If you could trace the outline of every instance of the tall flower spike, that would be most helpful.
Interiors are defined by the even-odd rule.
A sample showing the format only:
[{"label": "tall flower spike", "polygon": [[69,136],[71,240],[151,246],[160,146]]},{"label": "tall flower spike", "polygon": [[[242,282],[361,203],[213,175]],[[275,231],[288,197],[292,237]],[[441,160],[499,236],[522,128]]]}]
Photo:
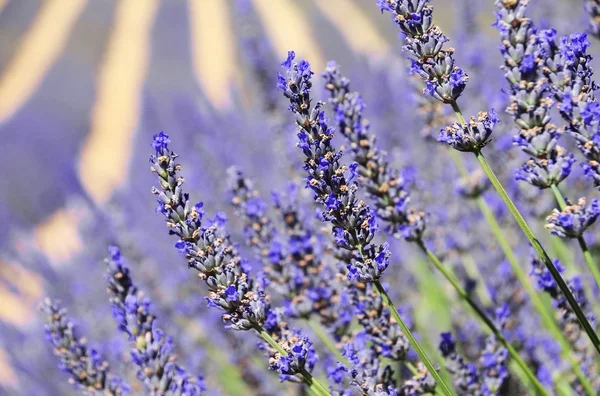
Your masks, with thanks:
[{"label": "tall flower spike", "polygon": [[513,118],[519,132],[513,138],[514,144],[531,157],[523,166],[515,171],[515,178],[526,182],[542,189],[557,185],[569,175],[574,161],[573,155],[557,144],[560,134],[556,126],[551,123],[550,113],[554,103],[549,97],[550,91],[540,67],[543,60],[539,55],[536,41],[538,36],[536,28],[531,20],[525,17],[528,0],[496,0],[497,13],[495,27],[499,30],[502,42],[500,50],[504,58],[504,66],[505,76],[510,88],[509,104],[506,110]]},{"label": "tall flower spike", "polygon": [[[296,122],[299,127],[297,146],[301,149],[306,157],[304,168],[308,176],[306,185],[315,193],[315,201],[324,206],[323,218],[332,224],[334,239],[338,247],[352,252],[351,261],[348,265],[348,278],[354,281],[369,282],[377,282],[389,264],[390,251],[387,244],[379,245],[371,243],[377,229],[375,214],[366,203],[357,199],[356,194],[358,187],[355,181],[347,180],[345,175],[349,168],[340,164],[341,153],[332,146],[333,128],[328,126],[323,109],[324,103],[320,101],[311,107],[310,93],[312,72],[309,63],[303,60],[299,63],[294,62],[294,52],[290,51],[288,58],[282,65],[287,68],[286,78],[279,74],[278,80],[284,94],[290,101],[290,109],[297,117]],[[356,166],[350,165],[350,171],[355,172]]]},{"label": "tall flower spike", "polygon": [[454,103],[462,93],[468,80],[467,74],[455,65],[453,56],[454,48],[444,48],[444,44],[449,41],[438,26],[434,25],[432,19],[433,8],[428,4],[430,0],[376,0],[382,12],[386,11],[392,14],[395,22],[406,36],[403,49],[412,55],[410,72],[418,74],[426,83],[424,92],[445,103]]},{"label": "tall flower spike", "polygon": [[182,187],[184,180],[178,173],[181,169],[180,165],[175,163],[177,155],[168,149],[169,136],[162,132],[154,136],[153,146],[157,154],[151,156],[152,170],[157,174],[161,189],[153,188],[152,192],[157,196],[158,207],[157,211],[165,216],[170,234],[178,235],[179,239],[175,245],[179,252],[186,255],[188,266],[199,272],[199,277],[205,281],[210,292],[207,298],[209,306],[218,308],[224,311],[223,320],[227,323],[227,327],[237,330],[249,330],[263,325],[270,305],[263,291],[254,284],[248,273],[249,268],[239,255],[229,236],[222,228],[223,217],[217,213],[214,220],[207,221],[208,226],[203,226],[202,221],[205,214],[202,202],[192,205]]},{"label": "tall flower spike", "polygon": [[370,132],[370,125],[367,119],[362,116],[365,106],[359,93],[350,91],[350,81],[340,73],[338,65],[333,61],[328,63],[326,70],[323,74],[326,89],[331,93],[329,101],[332,105],[339,131],[349,142],[353,160],[352,171],[359,175],[361,182],[374,203],[377,216],[388,224],[387,231],[396,237],[401,237],[409,241],[421,241],[426,225],[426,213],[409,208],[410,198],[399,172],[391,167],[386,157],[386,153],[378,148],[375,135]]},{"label": "tall flower spike", "polygon": [[[444,48],[445,43],[449,41],[438,26],[433,24],[432,17],[433,9],[428,0],[376,0],[382,12],[386,11],[392,14],[395,22],[405,35],[405,44],[402,49],[412,55],[410,73],[419,75],[427,85],[423,92],[431,95],[443,103],[450,104],[455,108],[457,100],[461,95],[469,78],[465,72],[454,64],[454,48]],[[437,139],[440,142],[446,143],[456,150],[468,152],[477,152],[491,141],[491,136],[494,126],[500,121],[492,109],[489,113],[481,112],[475,117],[471,117],[468,122],[455,123],[442,130]]]},{"label": "tall flower spike", "polygon": [[309,372],[316,360],[314,350],[309,347],[310,341],[289,328],[279,315],[271,309],[269,299],[259,282],[254,282],[249,273],[250,269],[247,263],[239,254],[223,226],[226,220],[225,215],[217,213],[213,219],[209,219],[203,224],[204,211],[202,203],[191,204],[188,193],[183,190],[184,179],[178,173],[182,167],[174,161],[178,156],[168,148],[169,136],[161,132],[154,136],[152,145],[156,152],[150,158],[152,172],[156,173],[161,189],[152,188],[152,192],[157,196],[158,205],[157,212],[165,216],[169,233],[180,237],[175,246],[180,253],[185,254],[189,267],[197,270],[199,278],[204,280],[209,290],[207,301],[209,306],[225,311],[222,317],[227,329],[242,330],[256,330],[262,338],[270,346],[262,345],[270,359],[270,368],[279,371],[282,380],[300,381],[298,374],[312,387],[328,393],[317,380],[313,379]]},{"label": "tall flower spike", "polygon": [[189,376],[185,369],[175,363],[177,357],[174,353],[174,344],[172,338],[156,327],[156,317],[151,309],[151,302],[135,285],[131,276],[129,268],[125,265],[119,249],[115,246],[109,247],[110,257],[106,260],[107,268],[106,278],[108,283],[112,312],[120,330],[126,334],[132,347],[131,352],[132,360],[139,368],[137,375],[138,379],[143,382],[150,394],[171,396],[182,395],[199,395],[205,388],[202,376]]},{"label": "tall flower spike", "polygon": [[[312,72],[309,63],[303,60],[299,63],[294,62],[295,54],[291,50],[286,60],[281,65],[287,69],[286,77],[278,74],[278,84],[290,102],[290,109],[296,116],[296,123],[299,129],[297,146],[302,150],[305,156],[304,169],[308,175],[306,187],[312,189],[315,201],[325,207],[322,216],[323,220],[331,224],[335,243],[340,248],[348,251],[347,267],[349,280],[355,282],[372,283],[413,347],[441,390],[449,396],[453,393],[437,372],[435,367],[416,339],[398,312],[379,280],[389,263],[390,253],[388,243],[380,245],[372,242],[378,228],[375,219],[376,215],[366,203],[356,197],[358,186],[354,178],[357,165],[352,163],[349,168],[340,164],[341,153],[332,146],[333,128],[328,126],[323,109],[324,103],[319,101],[311,108],[310,92]],[[350,170],[350,178],[346,179],[347,170]]]},{"label": "tall flower spike", "polygon": [[538,57],[544,61],[540,66],[540,70],[549,80],[549,87],[562,117],[566,123],[565,129],[576,140],[577,146],[588,162],[582,164],[585,174],[593,180],[596,187],[600,187],[600,175],[597,171],[597,165],[600,160],[600,106],[596,101],[594,92],[598,87],[593,79],[593,70],[591,66],[592,57],[586,52],[590,44],[585,33],[576,33],[569,36],[562,36],[558,44],[556,38],[556,31],[549,29],[539,33],[537,42],[539,47]]},{"label": "tall flower spike", "polygon": [[123,380],[111,373],[108,362],[104,361],[96,350],[88,348],[86,340],[78,335],[74,323],[68,318],[66,309],[62,308],[58,302],[47,299],[41,304],[40,309],[47,317],[45,328],[46,337],[54,348],[54,353],[60,360],[60,369],[70,375],[69,381],[85,394],[90,395],[107,395],[116,396],[125,394],[131,389]]}]

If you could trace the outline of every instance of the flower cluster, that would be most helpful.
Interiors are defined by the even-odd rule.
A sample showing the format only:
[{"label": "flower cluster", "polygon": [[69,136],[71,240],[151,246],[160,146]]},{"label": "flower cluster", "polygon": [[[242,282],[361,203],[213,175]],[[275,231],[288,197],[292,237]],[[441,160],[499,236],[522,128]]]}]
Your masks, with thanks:
[{"label": "flower cluster", "polygon": [[384,307],[382,299],[373,289],[372,285],[368,284],[364,285],[357,285],[351,292],[353,296],[354,306],[355,313],[359,323],[364,329],[369,340],[372,342],[375,349],[380,355],[395,361],[404,361],[410,348],[408,340],[401,330],[397,323],[392,320],[389,310]]},{"label": "flower cluster", "polygon": [[381,10],[390,12],[393,16],[395,22],[406,36],[403,49],[411,54],[415,58],[411,58],[411,73],[416,73],[425,81],[426,85],[424,92],[445,103],[455,103],[465,88],[468,80],[467,74],[455,65],[455,61],[453,57],[454,49],[450,48],[444,49],[444,44],[449,41],[438,26],[434,25],[432,19],[433,8],[428,4],[430,0],[377,0],[377,4]]},{"label": "flower cluster", "polygon": [[[295,53],[290,51],[286,60],[281,65],[287,68],[286,76],[279,74],[277,83],[291,103],[290,109],[297,117],[296,122],[299,128],[297,145],[303,152],[306,157],[304,168],[308,175],[307,185],[315,194],[315,201],[324,206],[323,218],[332,224],[335,241],[338,247],[352,252],[352,258],[348,266],[348,278],[354,281],[369,282],[378,281],[389,264],[390,251],[387,244],[377,245],[371,243],[378,228],[376,222],[376,214],[367,204],[356,197],[358,186],[352,179],[356,178],[358,164],[354,163],[348,167],[340,164],[341,153],[331,145],[334,129],[328,126],[323,107],[325,103],[319,102],[311,106],[310,94],[312,73],[309,63],[303,60],[299,63],[294,62]],[[351,178],[347,179],[345,175],[349,169]]]},{"label": "flower cluster", "polygon": [[342,371],[347,372],[351,379],[352,383],[359,387],[365,394],[390,395],[398,395],[393,378],[393,369],[388,365],[384,365],[379,359],[375,348],[368,346],[366,337],[360,334],[355,337],[353,342],[345,345],[343,354],[348,360],[350,364],[350,368],[341,367]]},{"label": "flower cluster", "polygon": [[41,304],[40,309],[47,317],[45,328],[46,337],[54,348],[54,353],[60,360],[60,369],[70,375],[69,381],[85,394],[92,395],[124,395],[131,389],[124,381],[110,372],[110,366],[100,355],[96,350],[88,348],[86,339],[79,336],[73,323],[67,315],[66,309],[62,308],[58,302],[47,299]]},{"label": "flower cluster", "polygon": [[335,322],[334,334],[342,334],[351,321],[349,307],[341,306],[340,288],[332,281],[336,278],[331,267],[325,263],[324,251],[318,234],[302,213],[297,198],[297,186],[291,183],[285,193],[272,192],[273,201],[279,221],[282,225],[282,230],[276,228],[270,217],[266,215],[267,204],[260,198],[260,194],[254,189],[252,181],[244,175],[239,169],[231,168],[229,182],[232,201],[238,215],[243,219],[247,242],[252,247],[263,262],[270,286],[285,299],[286,313],[293,318],[308,318],[313,314],[317,314],[324,325],[329,325]]},{"label": "flower cluster", "polygon": [[270,333],[280,346],[288,355],[283,355],[270,349],[264,349],[266,345],[259,345],[265,352],[269,359],[269,369],[279,372],[279,377],[281,381],[301,382],[295,375],[306,370],[311,372],[318,360],[315,350],[312,347],[312,342],[298,330],[291,330],[285,321],[285,311],[280,309],[269,311],[269,315],[265,324],[265,330]]},{"label": "flower cluster", "polygon": [[177,357],[174,352],[174,343],[172,337],[168,336],[156,326],[156,317],[151,308],[151,302],[136,286],[131,276],[129,268],[125,264],[120,251],[116,246],[109,247],[110,257],[106,260],[107,268],[106,278],[108,283],[112,312],[120,330],[127,334],[132,347],[131,352],[132,361],[139,366],[137,377],[146,387],[149,392],[154,395],[187,395],[192,396],[199,395],[205,388],[202,376],[193,377],[188,375],[185,369],[175,363]]},{"label": "flower cluster", "polygon": [[350,81],[340,73],[338,65],[334,62],[330,62],[323,74],[325,81],[325,86],[330,95],[329,101],[332,105],[339,131],[349,143],[354,162],[359,179],[374,203],[377,216],[389,225],[386,230],[396,237],[401,237],[409,241],[421,241],[426,225],[426,217],[424,212],[417,211],[409,207],[410,198],[399,172],[391,167],[386,158],[386,154],[378,148],[375,135],[370,132],[370,125],[367,119],[362,116],[365,105],[359,93],[350,91]]},{"label": "flower cluster", "polygon": [[596,101],[594,92],[598,87],[593,80],[593,71],[591,67],[592,57],[586,52],[590,44],[585,33],[576,33],[569,36],[562,36],[558,44],[556,38],[556,31],[551,29],[540,32],[538,42],[540,58],[544,59],[541,69],[550,82],[549,87],[557,104],[561,115],[567,124],[565,128],[569,134],[575,138],[578,147],[588,162],[581,164],[587,176],[593,179],[595,185],[600,187],[600,175],[595,170],[600,158],[600,134],[598,130],[600,126],[600,106]]},{"label": "flower cluster", "polygon": [[538,32],[532,21],[525,16],[528,0],[496,0],[497,13],[495,26],[500,33],[502,43],[500,47],[504,60],[505,77],[509,84],[510,99],[506,112],[512,116],[519,132],[513,137],[513,143],[521,148],[530,158],[523,166],[515,171],[515,178],[543,189],[557,185],[569,175],[574,161],[573,155],[557,144],[560,134],[557,128],[551,121],[550,113],[554,103],[549,96],[549,88],[539,66],[543,61],[538,50]]},{"label": "flower cluster", "polygon": [[580,198],[576,204],[569,204],[561,211],[555,209],[546,219],[547,223],[546,228],[550,230],[552,234],[562,238],[580,238],[586,230],[594,223],[600,215],[600,201],[593,199],[587,207],[585,198]]},{"label": "flower cluster", "polygon": [[495,111],[493,109],[488,112],[481,112],[475,117],[471,117],[466,124],[455,123],[443,129],[437,139],[439,142],[446,143],[456,150],[466,152],[475,152],[486,146],[491,140],[491,136],[495,125],[500,122]]},{"label": "flower cluster", "polygon": [[[205,214],[202,202],[191,206],[188,193],[184,192],[182,186],[185,180],[177,174],[181,169],[181,165],[175,163],[177,155],[168,148],[169,137],[162,132],[153,136],[153,147],[157,153],[151,155],[152,170],[157,176],[162,190],[153,188],[153,193],[158,196],[158,206],[157,211],[165,216],[169,233],[180,237],[175,246],[179,252],[186,255],[188,266],[199,272],[199,278],[204,280],[209,290],[208,305],[225,311],[222,317],[228,328],[236,330],[257,330],[261,336],[264,330],[289,355],[281,354],[276,350],[262,346],[273,360],[287,362],[291,359],[295,359],[295,363],[278,366],[271,363],[270,367],[279,371],[283,379],[295,380],[298,373],[304,376],[309,366],[303,366],[312,350],[307,347],[294,350],[297,346],[297,334],[291,331],[279,315],[271,310],[269,299],[259,282],[254,282],[249,273],[250,269],[245,260],[241,258],[223,227],[224,215],[217,215],[203,226],[202,221]],[[309,345],[308,339],[303,339],[302,345]]]},{"label": "flower cluster", "polygon": [[154,136],[153,147],[157,154],[151,156],[152,170],[157,175],[161,189],[153,188],[152,192],[157,196],[158,207],[157,212],[165,216],[169,232],[179,237],[175,247],[188,259],[188,266],[199,272],[199,277],[205,281],[210,291],[207,301],[209,305],[225,311],[223,318],[230,328],[237,330],[249,330],[263,325],[270,306],[263,290],[250,279],[248,267],[239,255],[229,236],[223,229],[223,215],[216,214],[215,219],[207,221],[208,226],[204,227],[202,221],[205,214],[202,201],[192,205],[188,194],[184,192],[182,187],[184,180],[178,173],[182,167],[175,162],[177,155],[168,149],[169,137],[162,132]]}]

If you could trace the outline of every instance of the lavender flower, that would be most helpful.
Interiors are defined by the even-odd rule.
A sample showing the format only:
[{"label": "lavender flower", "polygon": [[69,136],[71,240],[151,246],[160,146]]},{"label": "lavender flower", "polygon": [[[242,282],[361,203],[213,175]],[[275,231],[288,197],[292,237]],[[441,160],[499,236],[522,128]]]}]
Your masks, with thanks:
[{"label": "lavender flower", "polygon": [[40,308],[47,316],[45,331],[47,339],[54,346],[54,353],[60,360],[59,368],[70,375],[69,381],[85,394],[90,395],[124,395],[131,389],[124,381],[110,372],[110,366],[95,349],[88,348],[86,339],[79,336],[73,323],[67,316],[66,309],[62,308],[58,302],[47,299],[41,304]]},{"label": "lavender flower", "polygon": [[125,265],[119,249],[112,245],[109,249],[111,257],[106,260],[107,270],[108,291],[110,295],[112,312],[120,330],[128,335],[129,341],[132,347],[131,356],[134,363],[139,366],[137,377],[152,395],[199,395],[205,388],[202,376],[193,377],[188,375],[184,369],[175,363],[177,357],[174,353],[174,343],[172,337],[168,336],[156,326],[156,317],[151,308],[151,302],[136,286],[131,277],[129,268]]},{"label": "lavender flower", "polygon": [[233,204],[237,213],[243,220],[248,244],[252,246],[265,265],[264,269],[267,275],[269,284],[285,299],[286,312],[290,317],[309,319],[313,313],[318,315],[321,323],[327,327],[333,326],[333,333],[337,335],[344,333],[351,320],[349,308],[343,301],[339,285],[335,283],[335,274],[324,259],[324,249],[315,231],[301,212],[297,199],[297,185],[290,184],[286,194],[273,192],[274,206],[278,215],[279,223],[283,224],[283,233],[276,229],[270,217],[266,215],[267,206],[253,187],[252,181],[244,176],[240,170],[231,167],[229,181]]},{"label": "lavender flower", "polygon": [[[286,77],[279,74],[278,85],[290,101],[290,109],[297,117],[296,121],[300,129],[298,145],[306,156],[304,168],[308,175],[307,185],[315,194],[315,201],[324,206],[323,218],[333,224],[334,239],[338,247],[352,252],[352,258],[348,266],[348,278],[354,281],[369,282],[377,281],[388,266],[390,254],[388,244],[376,245],[371,243],[377,229],[375,214],[367,204],[357,199],[356,194],[358,187],[356,183],[344,177],[349,168],[340,164],[341,154],[332,146],[333,128],[328,126],[323,109],[324,103],[318,102],[311,109],[310,94],[312,73],[309,63],[303,60],[299,63],[294,62],[295,54],[290,50],[287,60],[281,64],[288,69]],[[350,169],[351,173],[355,172],[356,166],[351,164]]]},{"label": "lavender flower", "polygon": [[596,166],[600,158],[600,150],[598,143],[600,136],[598,129],[600,122],[599,105],[596,101],[594,92],[598,87],[592,79],[593,73],[591,66],[592,57],[586,52],[589,45],[586,34],[578,33],[561,37],[560,43],[556,43],[556,31],[550,29],[540,32],[538,41],[540,58],[544,59],[541,69],[550,82],[549,87],[557,104],[561,115],[567,124],[565,128],[571,136],[575,138],[578,147],[588,162],[582,165],[587,176],[593,179],[597,188],[599,175],[595,173]]},{"label": "lavender flower", "polygon": [[455,65],[453,57],[454,49],[444,49],[444,44],[449,41],[438,26],[434,25],[432,19],[433,8],[428,4],[430,0],[377,0],[377,4],[382,11],[390,12],[393,16],[395,22],[406,36],[403,49],[415,57],[410,59],[412,64],[410,72],[418,74],[427,84],[424,92],[445,103],[454,103],[462,93],[468,80],[467,74]]},{"label": "lavender flower", "polygon": [[519,131],[512,141],[531,157],[523,166],[515,171],[515,178],[526,182],[542,189],[557,185],[569,175],[574,161],[573,155],[557,145],[560,134],[555,125],[551,123],[550,112],[554,102],[548,98],[549,88],[538,64],[544,61],[538,55],[538,48],[536,44],[537,31],[532,21],[525,17],[528,0],[496,0],[497,13],[495,27],[499,30],[502,42],[500,49],[505,61],[503,68],[510,88],[510,103],[505,111],[512,116]]},{"label": "lavender flower", "polygon": [[600,214],[600,201],[593,199],[587,208],[585,198],[580,198],[576,204],[569,204],[561,211],[554,209],[551,215],[546,218],[547,223],[546,228],[550,230],[552,234],[562,238],[580,238],[588,228],[595,223]]},{"label": "lavender flower", "polygon": [[488,112],[480,112],[476,117],[471,117],[466,124],[455,123],[443,129],[437,139],[440,142],[449,144],[453,148],[459,151],[468,152],[472,152],[477,151],[486,146],[490,142],[494,126],[500,122],[496,113],[493,109]]},{"label": "lavender flower", "polygon": [[349,87],[350,81],[340,74],[338,65],[334,62],[329,62],[326,70],[323,74],[330,97],[329,101],[332,105],[339,131],[350,143],[350,148],[354,162],[351,166],[351,171],[357,173],[367,192],[374,202],[377,216],[389,224],[387,231],[396,237],[402,237],[409,241],[417,241],[421,240],[426,227],[426,216],[424,212],[417,211],[408,207],[410,198],[399,172],[391,167],[387,161],[386,154],[378,148],[375,135],[370,132],[370,125],[367,119],[363,118],[363,111],[365,106],[360,95],[356,92],[351,92]]},{"label": "lavender flower", "polygon": [[[227,329],[242,330],[256,330],[262,335],[264,330],[274,340],[285,353],[266,347],[267,354],[271,357],[270,368],[277,369],[282,380],[299,380],[294,376],[299,373],[307,380],[310,375],[306,370],[311,368],[315,359],[309,359],[312,349],[303,346],[310,344],[307,338],[299,339],[297,334],[291,331],[279,315],[272,311],[268,297],[260,285],[250,277],[248,264],[240,256],[223,227],[224,219],[222,215],[217,214],[214,219],[208,219],[206,227],[201,223],[205,213],[201,202],[191,206],[188,193],[183,192],[182,187],[184,180],[178,173],[181,169],[180,165],[175,163],[177,155],[168,148],[169,136],[162,132],[154,135],[153,144],[156,154],[151,156],[151,170],[157,174],[161,190],[154,188],[153,193],[158,196],[158,206],[157,211],[165,216],[170,234],[176,235],[180,238],[175,245],[179,252],[186,255],[188,266],[199,272],[199,278],[204,280],[209,289],[208,306],[217,308],[225,312],[222,317]],[[280,365],[274,364],[272,360],[285,362]],[[295,359],[291,365],[289,359]]]},{"label": "lavender flower", "polygon": [[188,194],[183,192],[182,187],[184,179],[176,174],[182,167],[174,162],[178,156],[168,149],[169,137],[162,132],[154,136],[153,147],[157,154],[151,156],[152,170],[157,174],[162,190],[154,188],[153,193],[158,196],[158,205],[157,212],[165,215],[170,234],[176,235],[180,238],[175,245],[179,252],[186,255],[188,266],[198,271],[200,279],[205,281],[210,291],[207,301],[210,306],[224,310],[223,321],[227,323],[227,327],[237,330],[249,330],[263,325],[270,305],[263,291],[249,278],[247,265],[239,256],[235,248],[222,228],[221,217],[218,213],[213,220],[208,220],[208,227],[203,227],[202,220],[205,214],[202,201],[192,206]]},{"label": "lavender flower", "polygon": [[451,333],[442,333],[439,348],[443,356],[446,360],[446,368],[454,375],[454,386],[462,392],[466,394],[475,394],[480,388],[480,375],[476,366],[470,363],[466,363],[463,357],[456,352],[456,342]]}]

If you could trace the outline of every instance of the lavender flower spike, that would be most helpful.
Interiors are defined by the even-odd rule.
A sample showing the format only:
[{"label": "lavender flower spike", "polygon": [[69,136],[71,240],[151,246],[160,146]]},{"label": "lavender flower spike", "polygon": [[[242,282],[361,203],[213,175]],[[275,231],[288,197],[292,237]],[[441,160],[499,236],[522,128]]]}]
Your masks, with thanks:
[{"label": "lavender flower spike", "polygon": [[[290,101],[290,109],[297,117],[296,121],[300,129],[297,135],[299,140],[297,144],[306,157],[304,168],[308,174],[307,185],[315,194],[315,201],[324,206],[323,218],[333,225],[334,238],[338,247],[353,252],[351,261],[348,265],[348,278],[353,281],[370,282],[378,281],[389,264],[390,251],[387,244],[379,245],[371,243],[377,229],[375,214],[367,204],[356,197],[357,183],[351,181],[355,177],[356,165],[348,167],[340,165],[341,154],[332,146],[333,128],[328,126],[323,108],[324,102],[318,102],[311,109],[310,90],[312,86],[310,65],[304,59],[299,63],[293,62],[295,56],[294,51],[289,51],[287,60],[281,64],[288,68],[286,78],[279,74],[278,85]],[[345,175],[349,169],[351,173],[349,180]]]},{"label": "lavender flower spike", "polygon": [[[406,36],[403,50],[412,55],[410,73],[419,75],[427,85],[423,92],[431,95],[435,98],[444,103],[452,105],[453,109],[457,112],[457,100],[461,95],[469,78],[465,72],[455,65],[453,48],[444,48],[445,43],[449,41],[438,26],[434,25],[432,19],[433,7],[428,4],[430,0],[377,0],[377,4],[382,12],[386,11],[391,13],[394,17],[394,21]],[[456,123],[442,130],[437,140],[446,143],[456,150],[467,152],[477,152],[490,142],[493,128],[500,121],[492,109],[489,113],[481,112],[466,123],[460,115],[460,123]]]},{"label": "lavender flower spike", "polygon": [[153,192],[157,197],[158,206],[157,211],[165,216],[170,234],[176,235],[180,238],[175,245],[179,252],[186,255],[188,266],[198,271],[200,279],[204,280],[211,292],[207,298],[209,306],[216,307],[224,311],[223,319],[228,325],[227,327],[237,330],[249,330],[264,324],[270,305],[265,296],[264,292],[249,279],[247,266],[238,255],[236,250],[217,220],[211,221],[208,227],[201,226],[204,213],[202,201],[192,206],[187,193],[182,190],[184,179],[176,174],[182,167],[174,162],[178,156],[168,149],[169,136],[162,132],[154,136],[153,147],[156,151],[156,155],[152,155],[150,160],[153,164],[151,170],[156,173],[162,189],[153,188]]},{"label": "lavender flower spike", "polygon": [[225,215],[217,215],[203,224],[204,210],[201,202],[192,206],[189,199],[189,194],[183,191],[184,178],[178,175],[182,167],[174,161],[178,156],[168,148],[169,136],[161,132],[153,137],[153,147],[157,153],[150,156],[151,170],[157,174],[161,189],[153,188],[152,192],[159,198],[157,212],[164,214],[170,234],[180,237],[175,246],[181,254],[185,254],[189,267],[199,272],[198,277],[204,280],[209,289],[208,306],[224,311],[222,318],[227,328],[241,331],[256,330],[269,347],[263,346],[270,358],[269,368],[279,371],[281,380],[301,381],[299,374],[316,393],[329,394],[327,390],[316,380],[309,373],[317,360],[310,340],[296,331],[289,329],[279,312],[271,309],[269,297],[264,291],[262,285],[251,278],[248,264],[239,254],[229,235],[224,228]]},{"label": "lavender flower spike", "polygon": [[597,103],[594,92],[598,87],[593,78],[592,57],[586,52],[590,44],[585,33],[577,33],[561,37],[558,43],[556,39],[556,30],[548,29],[539,33],[537,43],[539,47],[538,58],[545,59],[540,68],[550,82],[549,87],[562,117],[566,123],[565,130],[577,141],[577,146],[587,161],[581,164],[586,175],[593,180],[596,187],[600,187],[600,173],[598,173],[598,164],[600,160],[600,135],[598,131],[600,124],[600,104]]},{"label": "lavender flower spike", "polygon": [[395,22],[406,36],[403,49],[415,57],[411,59],[412,66],[409,72],[418,74],[426,83],[424,91],[440,101],[450,104],[455,103],[465,88],[468,80],[467,74],[455,65],[453,54],[455,49],[451,48],[444,49],[444,44],[449,41],[438,26],[434,25],[432,19],[433,6],[428,5],[429,0],[377,0],[377,4],[382,12],[386,11],[392,13]]},{"label": "lavender flower spike", "polygon": [[47,322],[45,326],[45,331],[48,341],[54,346],[54,353],[60,360],[60,369],[70,375],[69,381],[87,395],[106,395],[115,396],[127,394],[130,388],[123,380],[111,373],[108,362],[104,361],[96,350],[87,347],[85,338],[79,336],[73,323],[67,316],[66,309],[62,308],[58,302],[47,299],[39,307],[47,316]]},{"label": "lavender flower spike", "polygon": [[594,223],[600,215],[600,201],[593,199],[587,208],[585,198],[580,198],[576,204],[569,204],[561,211],[554,209],[552,213],[547,218],[546,228],[550,230],[552,234],[562,238],[580,238],[586,230]]},{"label": "lavender flower spike", "polygon": [[562,182],[570,173],[574,159],[573,155],[557,144],[561,134],[552,122],[550,114],[554,102],[549,98],[550,88],[541,70],[544,56],[538,53],[537,36],[537,29],[531,20],[525,17],[528,1],[519,0],[515,1],[496,0],[497,13],[495,26],[500,33],[502,42],[500,50],[504,58],[505,77],[510,87],[510,98],[506,112],[512,116],[519,132],[512,138],[514,144],[531,157],[523,166],[515,171],[515,178],[542,189],[549,188]]},{"label": "lavender flower spike", "polygon": [[[356,197],[358,186],[356,181],[352,181],[356,176],[357,163],[351,164],[349,168],[340,164],[341,153],[332,146],[333,128],[328,126],[323,109],[324,103],[319,101],[311,108],[310,90],[312,86],[311,78],[312,74],[309,63],[304,60],[294,63],[295,53],[289,50],[287,59],[281,65],[287,69],[286,76],[278,74],[278,85],[290,102],[290,109],[296,116],[296,123],[299,129],[297,146],[302,150],[305,156],[304,169],[308,175],[306,187],[311,189],[315,193],[314,200],[325,208],[322,214],[323,220],[331,223],[335,243],[341,249],[348,250],[347,268],[349,281],[372,283],[413,347],[441,390],[448,395],[454,394],[437,372],[435,367],[414,336],[398,312],[379,280],[389,264],[390,254],[388,243],[380,245],[372,242],[378,227],[375,220],[376,214],[366,203]],[[350,176],[347,180],[345,175],[349,170]]]},{"label": "lavender flower spike", "polygon": [[111,306],[114,318],[117,322],[119,330],[127,334],[132,347],[131,351],[132,361],[140,367],[137,375],[138,379],[143,382],[150,394],[170,396],[185,395],[192,396],[199,395],[205,388],[202,376],[195,377],[189,376],[184,369],[175,363],[174,344],[172,338],[156,327],[156,317],[151,310],[150,300],[136,287],[130,274],[129,268],[125,265],[119,249],[112,245],[109,249],[111,257],[106,260],[107,270],[108,291],[111,296]]},{"label": "lavender flower spike", "polygon": [[372,199],[378,216],[389,225],[386,230],[395,237],[401,237],[408,241],[421,241],[426,225],[426,213],[409,208],[410,198],[399,172],[390,166],[385,153],[377,147],[375,135],[370,132],[370,125],[367,119],[363,117],[364,104],[361,95],[357,92],[350,92],[350,81],[340,73],[338,65],[333,61],[328,63],[326,70],[323,74],[326,83],[325,87],[330,94],[329,101],[332,105],[339,131],[350,143],[350,150],[357,167],[355,171],[361,178],[361,182]]}]

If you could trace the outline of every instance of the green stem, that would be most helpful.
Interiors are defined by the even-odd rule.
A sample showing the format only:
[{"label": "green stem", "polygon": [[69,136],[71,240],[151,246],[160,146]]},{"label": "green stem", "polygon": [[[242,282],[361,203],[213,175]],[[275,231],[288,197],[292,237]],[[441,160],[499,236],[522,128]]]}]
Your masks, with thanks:
[{"label": "green stem", "polygon": [[347,359],[341,354],[339,350],[329,336],[325,332],[320,324],[311,319],[306,319],[306,322],[308,325],[321,341],[327,347],[340,363],[344,364],[346,367],[350,368],[350,365]]},{"label": "green stem", "polygon": [[[310,391],[316,395],[331,396],[330,392],[318,381],[307,371],[303,368],[300,372],[301,375],[304,379],[308,386]],[[259,334],[263,340],[273,347],[280,355],[284,356],[288,356],[288,354],[262,327],[258,326],[255,329]]]},{"label": "green stem", "polygon": [[[589,394],[594,394],[593,388],[589,380],[581,370],[577,358],[573,355],[568,341],[557,325],[548,306],[542,300],[533,287],[529,278],[526,273],[522,268],[518,260],[506,238],[491,209],[483,197],[480,196],[475,199],[478,206],[509,263],[513,272],[530,297],[534,307],[539,313],[546,328],[549,329],[553,336],[559,343],[561,347],[563,357],[570,361],[571,367],[583,386]],[[468,177],[469,173],[460,155],[457,151],[450,149],[450,155],[461,176]],[[461,113],[459,120],[464,120]]]},{"label": "green stem", "polygon": [[[600,289],[600,271],[594,261],[583,236],[577,238],[585,260],[587,265],[593,276],[596,282],[596,284]],[[553,184],[551,188],[561,211],[564,210],[567,204],[561,192],[557,186]]]},{"label": "green stem", "polygon": [[[504,188],[487,162],[481,151],[476,151],[474,154],[482,168],[490,180],[492,184],[506,205],[539,257],[546,266],[566,298],[577,317],[581,325],[587,334],[595,348],[600,354],[600,340],[571,292],[568,286],[554,265],[552,261],[531,229],[504,189]],[[461,124],[465,125],[466,123],[458,104],[452,101],[451,105],[455,115]]]},{"label": "green stem", "polygon": [[549,394],[514,348],[505,338],[493,322],[481,308],[477,305],[460,284],[458,280],[453,275],[441,262],[433,252],[426,247],[422,241],[417,243],[423,251],[441,273],[452,285],[463,300],[467,303],[486,325],[502,345],[506,348],[513,359],[523,371],[531,382],[535,387],[539,394],[549,396]]},{"label": "green stem", "polygon": [[413,335],[409,328],[400,316],[395,306],[387,293],[379,281],[375,281],[374,286],[382,298],[384,304],[388,309],[400,327],[414,349],[425,366],[445,395],[450,396],[455,395],[441,377],[430,360],[427,355]]},{"label": "green stem", "polygon": [[596,349],[600,354],[600,340],[570,290],[563,278],[525,220],[508,195],[481,152],[478,151],[474,153],[482,168],[513,216],[539,257],[548,269],[566,298],[577,317],[580,323]]}]

